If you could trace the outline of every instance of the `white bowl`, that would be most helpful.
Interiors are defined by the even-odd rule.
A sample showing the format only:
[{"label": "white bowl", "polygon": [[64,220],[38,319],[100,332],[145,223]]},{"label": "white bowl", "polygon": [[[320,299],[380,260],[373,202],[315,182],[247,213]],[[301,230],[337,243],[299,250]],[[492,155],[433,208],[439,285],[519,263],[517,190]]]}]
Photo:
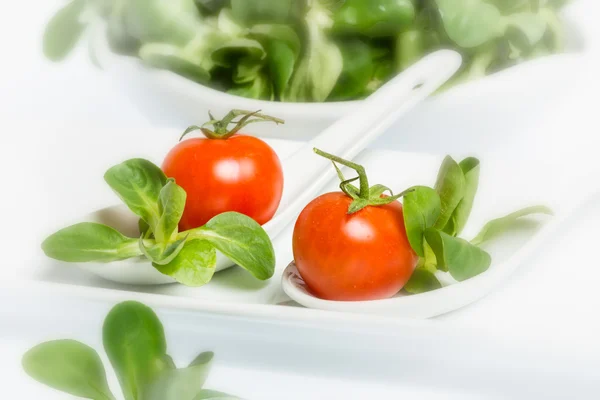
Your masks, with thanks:
[{"label": "white bowl", "polygon": [[[118,55],[109,52],[102,26],[97,26],[93,37],[98,52],[97,56],[103,67],[114,79],[132,101],[155,126],[183,127],[202,122],[206,119],[208,109],[216,115],[223,115],[233,108],[257,110],[285,119],[286,125],[257,124],[247,127],[246,132],[262,136],[305,140],[313,137],[339,118],[360,106],[360,101],[316,103],[287,103],[249,99],[232,95],[203,86],[171,72],[147,67],[138,58]],[[519,97],[524,99],[532,96],[519,96],[523,93],[533,95],[534,88],[528,88],[526,76],[519,80],[519,73],[501,73],[451,89],[440,95],[426,101],[417,111],[418,118],[412,118],[406,124],[415,135],[432,128],[428,122],[436,120],[436,129],[454,121],[468,119],[473,115],[473,107],[481,106],[481,98],[486,99],[485,106],[491,109],[500,108],[512,100],[519,102]],[[587,2],[581,0],[565,8],[564,17],[567,24],[568,37],[567,46],[569,50],[580,50],[587,39],[582,37],[583,28],[570,21],[579,20],[578,15],[585,11]],[[517,93],[509,93],[501,89],[504,85],[485,85],[488,80],[499,80],[508,83],[519,82]],[[509,69],[519,71],[523,65]],[[562,97],[557,92],[556,99]],[[553,57],[548,57],[550,64]]]}]

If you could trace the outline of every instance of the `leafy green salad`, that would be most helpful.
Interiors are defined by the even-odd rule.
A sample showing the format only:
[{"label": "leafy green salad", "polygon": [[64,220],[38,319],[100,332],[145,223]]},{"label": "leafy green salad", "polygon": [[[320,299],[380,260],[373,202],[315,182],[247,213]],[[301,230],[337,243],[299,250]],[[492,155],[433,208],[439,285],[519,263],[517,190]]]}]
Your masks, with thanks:
[{"label": "leafy green salad", "polygon": [[[120,385],[122,396],[125,400],[239,400],[239,397],[203,388],[209,374],[214,355],[211,351],[202,352],[186,367],[177,368],[174,361],[167,351],[167,343],[163,325],[152,309],[136,301],[127,301],[115,305],[105,318],[102,329],[102,340],[104,349]],[[116,400],[115,394],[110,389],[104,365],[97,351],[85,344],[75,340],[65,339],[44,342],[27,351],[22,358],[22,365],[26,373],[35,380],[57,390],[81,398],[96,400]]]},{"label": "leafy green salad", "polygon": [[88,26],[103,22],[110,47],[116,53],[140,58],[146,65],[172,71],[200,84],[236,95],[257,99],[291,102],[343,101],[364,98],[426,54],[441,48],[457,49],[465,60],[461,71],[450,84],[477,78],[539,56],[560,52],[563,48],[564,36],[559,11],[569,0],[72,0],[47,23],[44,39],[44,53],[53,61],[63,60],[77,44]]}]

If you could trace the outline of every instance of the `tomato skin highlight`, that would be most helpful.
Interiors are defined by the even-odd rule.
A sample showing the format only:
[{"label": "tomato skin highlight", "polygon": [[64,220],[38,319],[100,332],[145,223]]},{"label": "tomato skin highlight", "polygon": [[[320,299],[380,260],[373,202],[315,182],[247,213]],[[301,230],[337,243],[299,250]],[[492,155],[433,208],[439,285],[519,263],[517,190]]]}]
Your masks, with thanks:
[{"label": "tomato skin highlight", "polygon": [[346,214],[353,199],[341,192],[333,192],[319,196],[306,206],[295,224],[293,236],[293,254],[298,271],[309,289],[317,296],[325,300],[356,301],[383,299],[394,296],[407,283],[417,264],[418,257],[411,247],[406,235],[401,202],[396,201],[382,206],[369,206],[353,214]]},{"label": "tomato skin highlight", "polygon": [[180,230],[186,230],[196,228],[205,224],[213,217],[226,211],[236,211],[251,217],[261,225],[269,221],[275,213],[281,199],[283,188],[283,174],[279,158],[272,148],[263,141],[255,137],[237,134],[225,139],[192,138],[182,141],[169,152],[161,166],[167,176],[172,178],[187,192],[187,200],[183,216],[180,223]]}]

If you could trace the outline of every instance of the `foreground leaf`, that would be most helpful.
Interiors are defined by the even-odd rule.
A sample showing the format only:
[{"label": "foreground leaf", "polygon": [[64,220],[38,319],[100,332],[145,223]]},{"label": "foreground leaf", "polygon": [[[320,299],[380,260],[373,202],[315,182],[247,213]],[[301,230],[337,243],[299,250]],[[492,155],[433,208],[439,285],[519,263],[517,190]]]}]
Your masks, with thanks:
[{"label": "foreground leaf", "polygon": [[177,185],[173,179],[169,179],[164,187],[161,189],[158,200],[159,219],[154,233],[157,240],[162,241],[170,240],[173,235],[177,233],[178,225],[183,214],[186,202],[186,193],[184,189]]},{"label": "foreground leaf", "polygon": [[231,260],[259,279],[265,280],[273,276],[275,265],[275,253],[269,237],[262,227],[250,217],[236,212],[226,212],[214,217],[204,226],[190,232],[190,238],[197,237],[204,239],[210,243]]},{"label": "foreground leaf", "polygon": [[440,197],[434,189],[422,186],[413,187],[414,191],[408,193],[404,196],[403,207],[404,221],[408,239],[414,251],[421,257],[425,257],[424,246],[424,234],[425,230],[432,227],[439,217],[441,206]]},{"label": "foreground leaf", "polygon": [[187,239],[187,236],[170,242],[154,243],[148,247],[146,245],[146,241],[140,237],[139,244],[140,249],[147,258],[154,263],[160,265],[166,265],[175,259],[184,247]]},{"label": "foreground leaf", "polygon": [[404,287],[404,290],[412,294],[418,294],[438,289],[442,287],[441,283],[431,271],[424,267],[416,268],[411,277],[407,283]]},{"label": "foreground leaf", "polygon": [[202,286],[210,281],[215,272],[216,262],[216,250],[209,242],[199,239],[195,239],[187,242],[183,248],[173,260],[165,265],[154,264],[154,267],[160,272],[173,278],[177,281],[187,286]]},{"label": "foreground leaf", "polygon": [[58,260],[68,262],[109,262],[121,260],[142,255],[142,253],[137,245],[137,239],[133,239],[126,237],[114,229],[105,225],[96,223],[84,222],[62,229],[45,239],[41,246],[45,254],[49,257]]},{"label": "foreground leaf", "polygon": [[152,309],[138,302],[128,301],[119,304],[112,309],[105,319],[103,327],[103,341],[104,347],[119,380],[124,396],[126,400],[135,400],[144,399],[147,393],[143,390],[165,370],[171,367],[166,352],[166,343],[162,324]]},{"label": "foreground leaf", "polygon": [[203,386],[209,374],[212,360],[215,355],[211,352],[203,352],[186,368],[168,370],[161,374],[157,380],[151,384],[147,392],[149,393],[147,400],[194,400],[201,394]]},{"label": "foreground leaf", "polygon": [[160,193],[167,180],[166,176],[160,168],[148,160],[140,159],[130,159],[109,169],[105,174],[104,178],[107,183],[130,209],[133,212],[145,220],[154,232],[160,217],[158,201]]},{"label": "foreground leaf", "polygon": [[453,237],[436,229],[430,228],[425,233],[425,237],[428,243],[435,254],[437,260],[438,266],[447,268],[453,278],[459,281],[464,281],[485,272],[491,266],[491,258],[489,254],[483,250],[463,239]]},{"label": "foreground leaf", "polygon": [[87,0],[73,0],[56,13],[49,22],[45,29],[43,41],[43,47],[44,55],[52,61],[62,61],[72,51],[79,41],[85,29],[85,25],[80,21],[80,17],[86,7]]},{"label": "foreground leaf", "polygon": [[439,171],[435,186],[435,190],[438,192],[441,203],[441,212],[439,217],[434,226],[439,229],[444,229],[450,220],[454,212],[464,195],[466,183],[463,171],[456,161],[448,155],[443,161]]},{"label": "foreground leaf", "polygon": [[461,233],[465,226],[471,213],[475,197],[478,189],[480,172],[480,163],[478,159],[470,157],[465,159],[459,163],[459,165],[463,173],[465,181],[463,196],[453,213],[444,231],[452,236],[457,236]]},{"label": "foreground leaf", "polygon": [[95,350],[85,344],[72,340],[58,340],[43,343],[31,349],[23,356],[22,363],[26,373],[39,382],[61,391],[80,397],[97,400],[115,399],[107,384],[106,374],[101,359]]},{"label": "foreground leaf", "polygon": [[529,216],[537,214],[554,215],[551,209],[545,206],[533,206],[514,212],[503,217],[492,220],[488,222],[471,242],[474,245],[479,245],[485,242],[493,239],[517,227],[520,219]]}]

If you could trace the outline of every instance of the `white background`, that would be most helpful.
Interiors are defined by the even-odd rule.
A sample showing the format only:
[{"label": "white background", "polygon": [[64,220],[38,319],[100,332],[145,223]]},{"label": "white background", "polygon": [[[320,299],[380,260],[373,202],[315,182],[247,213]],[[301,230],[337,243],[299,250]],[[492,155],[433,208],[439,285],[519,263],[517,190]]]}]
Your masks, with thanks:
[{"label": "white background", "polygon": [[[57,1],[13,2],[0,14],[0,39],[2,55],[0,66],[0,115],[3,126],[0,135],[0,152],[2,171],[2,257],[0,264],[5,284],[18,275],[19,263],[29,258],[21,249],[34,249],[45,226],[58,220],[67,212],[58,200],[47,197],[49,186],[78,193],[78,183],[70,181],[68,176],[49,176],[43,167],[64,154],[46,152],[55,138],[46,136],[45,127],[64,126],[73,145],[64,148],[65,154],[75,152],[73,168],[86,161],[101,139],[93,136],[105,129],[150,131],[151,127],[144,117],[103,72],[90,66],[83,51],[62,65],[49,64],[41,57],[40,43],[41,29],[50,12],[56,8]],[[563,230],[503,286],[478,303],[458,312],[439,318],[439,323],[464,327],[483,336],[516,346],[529,346],[570,356],[564,361],[596,360],[600,371],[600,318],[597,313],[600,306],[600,262],[596,256],[600,234],[600,200],[593,196]],[[575,75],[551,71],[543,74],[538,83],[552,93],[554,86],[569,87],[565,98],[536,114],[535,121],[518,131],[499,133],[496,125],[485,121],[474,112],[472,121],[461,120],[450,126],[438,126],[427,118],[427,108],[422,108],[395,129],[404,134],[386,135],[376,146],[428,152],[491,152],[512,157],[530,157],[533,166],[539,159],[563,162],[577,179],[579,165],[582,176],[590,176],[585,172],[599,163],[598,96],[600,88],[596,53],[600,40],[590,40],[588,50],[590,55]],[[29,343],[0,342],[3,393],[13,393],[12,398],[47,398],[45,389],[28,384],[18,365],[20,354]],[[587,36],[593,39],[598,38],[598,8],[589,0],[587,12],[577,15]],[[576,201],[590,187],[599,187],[598,176],[582,183],[582,192],[564,193],[564,202]],[[43,310],[48,313],[69,313],[69,307],[57,311],[46,301]],[[502,115],[498,110],[498,121],[519,120],[516,115]],[[16,313],[10,298],[4,300],[3,310]],[[511,91],[507,101],[517,102],[522,93]],[[91,208],[98,206],[101,200],[92,198],[88,201]],[[530,101],[544,103],[544,95]],[[73,312],[80,311],[77,305],[71,305]],[[97,326],[90,322],[91,329],[97,332]],[[490,129],[484,132],[476,131],[486,126]],[[466,125],[480,127],[471,131]]]}]

